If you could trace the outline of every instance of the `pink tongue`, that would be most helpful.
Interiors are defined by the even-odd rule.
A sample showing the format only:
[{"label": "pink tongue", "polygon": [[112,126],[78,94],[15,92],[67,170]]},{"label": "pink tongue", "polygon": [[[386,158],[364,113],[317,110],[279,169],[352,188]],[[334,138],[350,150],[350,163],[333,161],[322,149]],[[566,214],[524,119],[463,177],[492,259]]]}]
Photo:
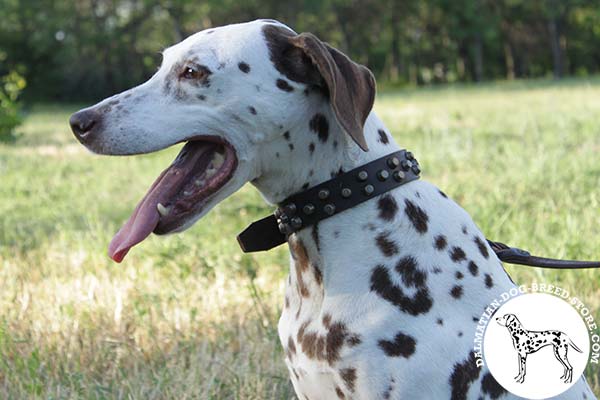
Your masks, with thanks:
[{"label": "pink tongue", "polygon": [[156,209],[159,202],[165,206],[181,187],[188,174],[192,172],[198,160],[205,154],[207,150],[214,149],[214,145],[197,142],[187,142],[172,165],[162,172],[160,176],[157,178],[148,192],[137,206],[135,210],[128,220],[113,238],[109,245],[108,252],[109,257],[119,263],[123,260],[130,249],[145,239],[154,231],[160,220],[160,215]]},{"label": "pink tongue", "polygon": [[[162,186],[170,186],[168,180],[172,167],[164,171],[154,183],[149,191],[138,205],[133,213],[123,227],[116,234],[109,245],[108,254],[115,261],[120,263],[132,247],[141,242],[151,234],[158,224],[160,217],[156,207],[158,203],[164,201],[164,195],[168,190]],[[168,181],[163,183],[163,180]]]}]

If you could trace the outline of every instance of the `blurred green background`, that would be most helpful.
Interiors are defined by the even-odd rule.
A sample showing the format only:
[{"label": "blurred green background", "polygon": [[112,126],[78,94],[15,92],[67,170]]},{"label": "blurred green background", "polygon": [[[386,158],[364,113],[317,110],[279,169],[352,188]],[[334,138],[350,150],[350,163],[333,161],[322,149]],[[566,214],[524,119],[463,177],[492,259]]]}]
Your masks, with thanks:
[{"label": "blurred green background", "polygon": [[[105,157],[89,154],[73,137],[68,126],[69,113],[148,79],[160,64],[161,50],[200,29],[258,18],[277,18],[298,31],[311,31],[374,70],[380,84],[375,109],[400,145],[417,153],[427,179],[440,187],[466,209],[487,236],[551,257],[600,260],[600,78],[600,2],[573,0],[497,0],[359,1],[337,0],[286,2],[272,0],[230,1],[122,1],[0,0],[0,399],[294,399],[276,329],[289,257],[284,246],[267,253],[242,255],[234,238],[239,229],[270,212],[256,191],[247,185],[185,233],[167,237],[151,237],[134,249],[121,266],[106,257],[106,246],[160,171],[175,157],[178,148],[136,157]],[[600,322],[600,271],[555,271],[507,266],[508,273],[521,285],[537,281],[557,284],[581,298]],[[600,369],[591,365],[585,373],[595,392],[600,395]]]},{"label": "blurred green background", "polygon": [[131,1],[85,0],[76,1],[54,0],[0,0],[0,76],[14,69],[29,83],[24,93],[26,99],[39,100],[88,101],[114,94],[148,78],[159,64],[161,49],[195,32],[209,27],[259,18],[275,18],[299,31],[311,31],[371,69],[381,81],[414,85],[539,77],[586,76],[597,73],[600,67],[600,9],[598,1],[578,0],[318,0],[292,1],[268,0],[135,0]]}]

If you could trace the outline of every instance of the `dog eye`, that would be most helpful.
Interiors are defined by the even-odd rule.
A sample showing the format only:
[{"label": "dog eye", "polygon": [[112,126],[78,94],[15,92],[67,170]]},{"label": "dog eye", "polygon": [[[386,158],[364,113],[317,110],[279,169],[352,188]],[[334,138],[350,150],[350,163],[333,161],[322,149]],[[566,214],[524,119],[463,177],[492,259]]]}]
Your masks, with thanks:
[{"label": "dog eye", "polygon": [[203,77],[204,75],[203,71],[193,66],[186,66],[181,74],[181,78],[188,79],[198,79]]}]

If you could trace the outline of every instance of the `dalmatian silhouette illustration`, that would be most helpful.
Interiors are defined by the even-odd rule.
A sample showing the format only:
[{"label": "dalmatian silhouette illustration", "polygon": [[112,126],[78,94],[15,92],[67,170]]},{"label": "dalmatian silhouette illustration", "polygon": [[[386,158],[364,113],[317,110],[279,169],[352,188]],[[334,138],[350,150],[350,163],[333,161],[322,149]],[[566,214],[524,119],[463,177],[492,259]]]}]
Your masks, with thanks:
[{"label": "dalmatian silhouette illustration", "polygon": [[527,356],[538,351],[542,348],[551,345],[556,359],[560,362],[564,369],[564,373],[561,377],[566,384],[572,381],[573,368],[568,359],[568,352],[569,346],[579,353],[583,353],[564,332],[556,330],[536,331],[524,329],[516,315],[512,314],[505,314],[504,316],[495,318],[499,325],[507,327],[510,334],[514,347],[518,354],[519,368],[519,374],[514,378],[518,383],[523,383],[526,375],[526,366]]}]

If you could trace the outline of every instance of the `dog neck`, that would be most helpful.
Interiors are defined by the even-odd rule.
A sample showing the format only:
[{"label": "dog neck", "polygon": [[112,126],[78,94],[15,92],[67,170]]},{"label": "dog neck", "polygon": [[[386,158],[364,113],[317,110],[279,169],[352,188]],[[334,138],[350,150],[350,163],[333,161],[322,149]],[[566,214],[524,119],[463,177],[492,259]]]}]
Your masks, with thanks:
[{"label": "dog neck", "polygon": [[375,113],[371,112],[364,126],[364,133],[369,150],[365,152],[359,148],[345,132],[337,125],[334,115],[330,110],[321,108],[313,113],[309,113],[312,117],[299,122],[283,132],[284,140],[274,140],[267,144],[261,164],[260,176],[252,181],[268,203],[275,204],[292,195],[331,179],[339,174],[368,163],[400,149]]}]

